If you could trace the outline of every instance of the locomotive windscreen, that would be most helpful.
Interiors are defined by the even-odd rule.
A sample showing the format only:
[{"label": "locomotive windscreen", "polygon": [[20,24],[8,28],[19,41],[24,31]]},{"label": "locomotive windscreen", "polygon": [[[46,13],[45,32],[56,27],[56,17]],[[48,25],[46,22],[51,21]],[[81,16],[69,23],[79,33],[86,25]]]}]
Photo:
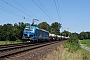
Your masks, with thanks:
[{"label": "locomotive windscreen", "polygon": [[35,30],[32,28],[25,28],[26,32],[27,31],[33,32]]}]

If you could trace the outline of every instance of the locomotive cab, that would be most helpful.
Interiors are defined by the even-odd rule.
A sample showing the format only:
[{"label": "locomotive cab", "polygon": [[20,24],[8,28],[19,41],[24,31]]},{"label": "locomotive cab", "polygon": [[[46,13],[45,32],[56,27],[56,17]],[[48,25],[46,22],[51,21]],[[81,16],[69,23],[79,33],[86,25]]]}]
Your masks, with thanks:
[{"label": "locomotive cab", "polygon": [[23,35],[22,39],[25,40],[27,40],[28,41],[33,39],[35,34],[34,35],[35,29],[34,28],[30,26],[26,26],[24,29]]}]

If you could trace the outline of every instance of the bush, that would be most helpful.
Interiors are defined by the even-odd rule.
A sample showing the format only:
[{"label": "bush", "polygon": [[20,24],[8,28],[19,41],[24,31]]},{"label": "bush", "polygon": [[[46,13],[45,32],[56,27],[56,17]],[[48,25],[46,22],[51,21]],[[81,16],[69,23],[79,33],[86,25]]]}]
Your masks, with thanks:
[{"label": "bush", "polygon": [[16,42],[21,42],[21,40],[17,39]]},{"label": "bush", "polygon": [[64,47],[67,47],[68,49],[68,51],[73,52],[79,49],[80,47],[78,38],[74,36],[70,36],[70,37],[67,41]]}]

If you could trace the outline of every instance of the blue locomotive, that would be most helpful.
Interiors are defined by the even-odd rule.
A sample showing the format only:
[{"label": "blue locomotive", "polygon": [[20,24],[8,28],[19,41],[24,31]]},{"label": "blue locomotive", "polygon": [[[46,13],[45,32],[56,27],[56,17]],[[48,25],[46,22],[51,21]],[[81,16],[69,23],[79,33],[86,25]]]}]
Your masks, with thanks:
[{"label": "blue locomotive", "polygon": [[37,28],[39,27],[31,26],[26,26],[24,29],[23,34],[23,38],[22,36],[23,41],[31,42],[31,41],[35,42],[36,41],[48,40],[49,38],[49,32],[45,30],[41,29]]}]

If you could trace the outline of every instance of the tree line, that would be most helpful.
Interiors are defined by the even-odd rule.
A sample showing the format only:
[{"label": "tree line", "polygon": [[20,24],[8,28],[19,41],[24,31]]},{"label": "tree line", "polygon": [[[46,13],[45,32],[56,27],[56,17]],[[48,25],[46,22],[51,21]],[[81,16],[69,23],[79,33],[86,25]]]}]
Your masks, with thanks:
[{"label": "tree line", "polygon": [[74,32],[76,33],[72,33],[68,31],[64,30],[61,34],[61,35],[66,36],[74,36],[81,40],[88,39],[90,39],[90,32],[85,32],[83,31],[79,33]]},{"label": "tree line", "polygon": [[[17,22],[19,23],[12,24],[8,23],[3,25],[0,25],[0,41],[4,41],[8,40],[11,41],[22,40],[23,32],[23,31],[26,25],[27,26],[30,25],[28,26],[33,25],[29,23]],[[57,22],[53,22],[51,25],[46,22],[42,22],[38,24],[34,24],[34,26],[36,26],[40,28],[48,31],[53,34],[60,35],[68,37],[68,36],[72,36],[72,35],[77,37],[77,38],[82,40],[85,39],[90,39],[90,32],[81,32],[80,34],[76,33],[72,33],[68,31],[64,30],[64,31],[60,33],[60,28],[63,26],[61,24]]]},{"label": "tree line", "polygon": [[[11,41],[22,40],[23,32],[23,31],[25,27],[26,26],[30,26],[32,24],[28,23],[19,22],[19,23],[12,24],[8,23],[3,25],[0,25],[0,41],[4,41],[8,40]],[[36,26],[42,29],[49,31],[50,33],[59,34],[60,36],[60,32],[61,24],[57,22],[55,22],[50,25],[46,22],[42,22],[37,25],[38,24],[34,24],[34,26]]]}]

